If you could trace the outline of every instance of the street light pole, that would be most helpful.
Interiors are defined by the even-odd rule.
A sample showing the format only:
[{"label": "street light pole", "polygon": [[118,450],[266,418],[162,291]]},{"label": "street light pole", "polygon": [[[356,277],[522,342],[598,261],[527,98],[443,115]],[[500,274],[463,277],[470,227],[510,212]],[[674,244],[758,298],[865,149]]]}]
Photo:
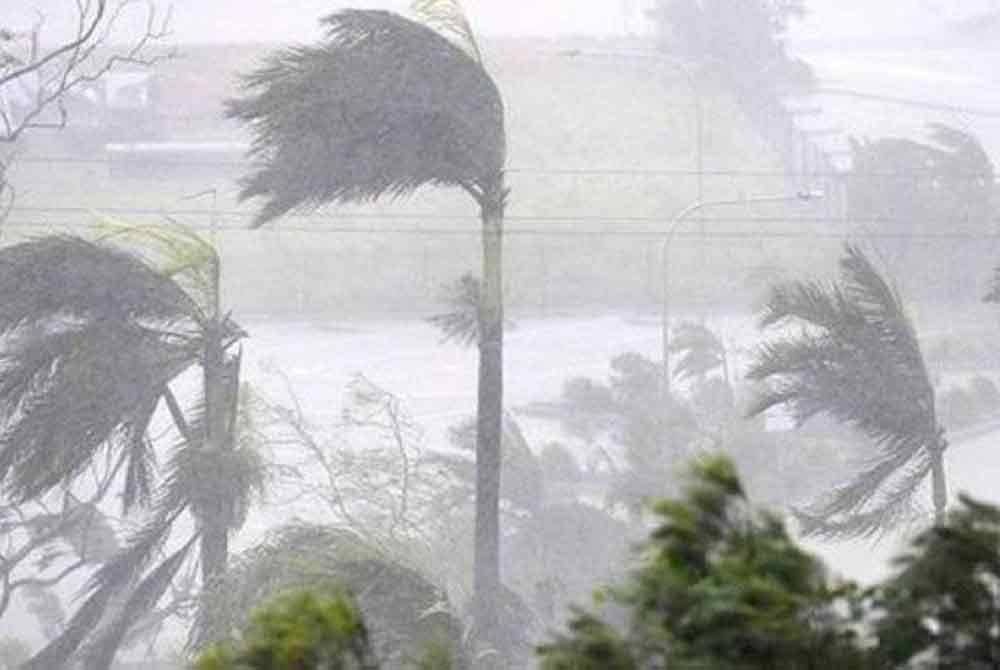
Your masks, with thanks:
[{"label": "street light pole", "polygon": [[661,256],[661,277],[662,281],[661,314],[662,376],[663,374],[662,387],[665,396],[669,396],[671,384],[670,357],[670,288],[669,257],[670,245],[677,230],[692,214],[708,207],[762,203],[793,202],[808,202],[822,199],[825,195],[820,191],[804,191],[792,195],[784,194],[748,196],[733,199],[706,201],[698,200],[679,211],[673,218],[662,243]]}]

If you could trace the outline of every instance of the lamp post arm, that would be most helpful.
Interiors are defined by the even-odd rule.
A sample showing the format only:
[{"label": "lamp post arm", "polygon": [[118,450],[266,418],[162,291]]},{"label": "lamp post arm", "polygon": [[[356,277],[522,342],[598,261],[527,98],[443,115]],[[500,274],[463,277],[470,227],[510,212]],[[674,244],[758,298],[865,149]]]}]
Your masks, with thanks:
[{"label": "lamp post arm", "polygon": [[670,289],[669,256],[670,246],[677,230],[693,213],[710,206],[743,205],[757,203],[772,203],[796,201],[806,202],[822,199],[825,195],[821,192],[804,191],[793,195],[784,194],[749,196],[725,200],[697,201],[678,211],[673,218],[662,243],[661,254],[662,283],[661,310],[661,335],[663,370],[662,388],[665,396],[669,395],[671,383],[670,358],[670,336],[669,332],[670,316]]}]

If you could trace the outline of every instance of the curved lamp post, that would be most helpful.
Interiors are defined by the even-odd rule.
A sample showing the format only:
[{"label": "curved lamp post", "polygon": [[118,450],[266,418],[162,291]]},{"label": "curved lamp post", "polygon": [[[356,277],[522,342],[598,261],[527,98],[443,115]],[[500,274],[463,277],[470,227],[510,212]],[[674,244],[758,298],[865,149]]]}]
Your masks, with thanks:
[{"label": "curved lamp post", "polygon": [[662,243],[661,259],[662,279],[661,329],[663,389],[665,396],[669,394],[671,385],[669,324],[670,318],[670,293],[669,256],[670,246],[677,229],[693,214],[707,207],[761,203],[794,202],[809,202],[822,199],[825,193],[819,191],[802,191],[795,194],[757,195],[731,199],[706,201],[698,200],[679,211],[673,218]]}]

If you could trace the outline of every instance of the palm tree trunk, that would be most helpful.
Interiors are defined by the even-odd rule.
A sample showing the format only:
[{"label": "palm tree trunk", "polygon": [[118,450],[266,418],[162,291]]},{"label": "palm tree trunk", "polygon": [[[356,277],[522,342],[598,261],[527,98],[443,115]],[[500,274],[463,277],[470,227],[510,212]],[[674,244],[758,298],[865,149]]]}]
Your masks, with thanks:
[{"label": "palm tree trunk", "polygon": [[[205,400],[205,449],[218,451],[226,448],[228,427],[228,386],[227,382],[225,352],[215,333],[210,332],[203,360],[203,377]],[[224,509],[216,509],[201,510],[199,521],[201,531],[200,554],[203,585],[207,585],[224,572],[228,558],[228,543],[229,521]]]},{"label": "palm tree trunk", "polygon": [[935,519],[935,523],[940,525],[944,523],[947,503],[947,490],[943,460],[944,448],[943,443],[935,447],[931,457],[932,483],[932,493]]},{"label": "palm tree trunk", "polygon": [[476,507],[474,576],[475,615],[478,632],[489,641],[495,641],[499,623],[500,563],[499,509],[503,404],[503,321],[502,248],[504,191],[502,175],[481,200],[483,259],[482,290],[480,321],[476,461]]}]

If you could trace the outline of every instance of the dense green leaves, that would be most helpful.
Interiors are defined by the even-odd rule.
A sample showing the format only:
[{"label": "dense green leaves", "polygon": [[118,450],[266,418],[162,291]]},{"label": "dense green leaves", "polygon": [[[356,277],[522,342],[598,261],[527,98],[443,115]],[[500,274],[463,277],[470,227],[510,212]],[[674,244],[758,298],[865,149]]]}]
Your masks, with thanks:
[{"label": "dense green leaves", "polygon": [[629,623],[621,634],[594,615],[579,613],[570,624],[570,633],[541,648],[544,669],[649,667],[765,670],[815,668],[862,668],[867,659],[858,647],[844,608],[851,599],[852,587],[831,585],[821,563],[796,545],[776,517],[751,510],[731,462],[719,457],[704,459],[695,466],[692,480],[683,498],[659,502],[655,508],[659,521],[644,549],[642,563],[625,586],[611,592],[618,603],[629,608]]},{"label": "dense green leaves", "polygon": [[377,667],[368,642],[368,634],[359,611],[347,597],[326,598],[303,591],[289,594],[276,599],[255,613],[248,628],[236,643],[216,646],[202,654],[195,665],[196,670],[302,670],[323,668],[331,670],[371,670]]},{"label": "dense green leaves", "polygon": [[948,522],[923,531],[913,541],[909,550],[896,560],[898,570],[894,576],[872,591],[872,605],[876,620],[874,630],[879,642],[879,653],[890,667],[901,667],[917,658],[934,658],[939,670],[983,670],[1000,666],[1000,508],[960,495],[961,507],[949,514]]}]

